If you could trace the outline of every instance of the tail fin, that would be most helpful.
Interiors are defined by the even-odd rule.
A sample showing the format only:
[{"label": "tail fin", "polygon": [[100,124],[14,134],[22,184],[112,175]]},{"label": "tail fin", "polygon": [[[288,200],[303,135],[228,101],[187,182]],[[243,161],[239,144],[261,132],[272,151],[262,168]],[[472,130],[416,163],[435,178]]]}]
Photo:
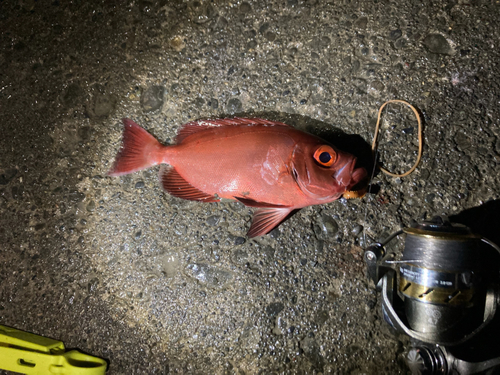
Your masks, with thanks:
[{"label": "tail fin", "polygon": [[118,176],[131,173],[148,168],[159,163],[161,159],[159,157],[163,146],[150,134],[133,121],[127,118],[123,119],[124,127],[121,147],[115,159],[113,166],[108,172],[108,176]]}]

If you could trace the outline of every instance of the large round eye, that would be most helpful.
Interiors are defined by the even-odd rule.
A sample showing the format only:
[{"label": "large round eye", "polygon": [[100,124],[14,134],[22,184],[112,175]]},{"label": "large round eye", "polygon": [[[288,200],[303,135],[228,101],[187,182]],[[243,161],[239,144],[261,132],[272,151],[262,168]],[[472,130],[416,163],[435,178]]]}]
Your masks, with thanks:
[{"label": "large round eye", "polygon": [[336,160],[337,155],[333,148],[327,145],[323,145],[318,148],[315,152],[313,156],[316,161],[321,165],[327,167],[331,166]]}]

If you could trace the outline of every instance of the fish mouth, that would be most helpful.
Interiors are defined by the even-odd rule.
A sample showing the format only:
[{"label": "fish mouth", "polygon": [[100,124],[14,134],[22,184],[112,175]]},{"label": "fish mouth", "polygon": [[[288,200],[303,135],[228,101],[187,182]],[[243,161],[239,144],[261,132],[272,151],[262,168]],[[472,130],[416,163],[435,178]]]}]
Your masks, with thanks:
[{"label": "fish mouth", "polygon": [[[362,167],[358,167],[357,169],[356,167],[352,173],[351,179],[351,185],[348,187],[351,188],[357,186],[360,182],[364,181],[368,175],[366,169]],[[368,181],[366,181],[366,184],[368,184]]]}]

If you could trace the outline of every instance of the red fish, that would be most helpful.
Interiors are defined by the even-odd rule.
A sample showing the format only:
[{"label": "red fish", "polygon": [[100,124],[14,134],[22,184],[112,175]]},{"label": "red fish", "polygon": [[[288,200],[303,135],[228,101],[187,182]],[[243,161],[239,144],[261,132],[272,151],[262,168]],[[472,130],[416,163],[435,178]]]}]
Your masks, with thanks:
[{"label": "red fish", "polygon": [[144,129],[129,119],[123,119],[124,128],[121,148],[108,175],[117,176],[145,169],[158,164],[166,164],[170,166],[161,168],[159,177],[164,189],[172,195],[180,198],[205,202],[218,202],[222,198],[237,200],[248,206],[257,208],[248,235],[252,237],[266,234],[279,224],[293,211],[307,206],[332,202],[367,177],[365,168],[355,168],[356,158],[313,135],[303,132],[283,123],[260,119],[232,118],[234,119],[200,120],[185,124],[178,133],[175,145],[163,145]]}]

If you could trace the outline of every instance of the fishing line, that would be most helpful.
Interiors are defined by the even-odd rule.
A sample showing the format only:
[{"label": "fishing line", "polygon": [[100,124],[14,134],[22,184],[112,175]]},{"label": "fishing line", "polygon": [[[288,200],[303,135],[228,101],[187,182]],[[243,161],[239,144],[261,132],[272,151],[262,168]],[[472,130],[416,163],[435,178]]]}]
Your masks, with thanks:
[{"label": "fishing line", "polygon": [[[379,109],[378,114],[374,135],[372,146],[374,161],[370,182],[372,181],[377,167],[386,174],[393,177],[404,177],[412,173],[418,165],[421,159],[423,148],[422,129],[421,118],[416,108],[404,100],[394,99],[385,102]],[[380,123],[383,109],[390,103],[399,103],[406,104],[414,112],[418,125],[418,143],[419,145],[417,159],[413,166],[406,172],[401,174],[393,173],[382,167],[377,163],[378,151],[378,138],[380,130]],[[371,189],[371,183],[369,183],[368,190],[368,202],[369,204]],[[367,223],[367,217],[368,205],[366,205],[364,222]],[[366,246],[366,231],[363,229],[363,237],[364,243]],[[386,109],[386,115],[387,113],[387,107]]]},{"label": "fishing line", "polygon": [[380,123],[383,108],[387,106],[387,104],[394,103],[399,103],[406,104],[412,110],[416,117],[418,125],[418,140],[419,146],[417,159],[415,163],[407,172],[400,174],[393,173],[378,165],[376,159],[374,163],[378,166],[381,171],[390,176],[395,177],[404,177],[410,174],[415,170],[419,163],[421,159],[423,147],[422,132],[422,128],[420,116],[417,110],[410,104],[404,100],[394,99],[386,102],[381,106],[379,110],[378,115],[372,146],[372,150],[375,154],[377,149],[378,144],[377,142],[379,133]]},{"label": "fishing line", "polygon": [[[367,195],[368,197],[368,201],[365,210],[364,222],[365,228],[367,223],[368,203],[370,203],[371,199],[371,188],[372,186],[370,182],[373,180],[377,165],[378,151],[377,149],[373,149],[373,146],[371,151],[375,154],[373,155],[374,161],[372,171],[369,182]],[[366,231],[364,228],[363,233],[363,240],[365,247],[366,245]],[[380,111],[381,111],[383,107],[382,106],[379,110],[379,120],[380,118]],[[387,107],[386,109],[386,115],[387,113]],[[377,125],[378,127],[378,123],[377,121]]]},{"label": "fishing line", "polygon": [[[375,151],[374,160],[375,160],[374,164],[370,178],[370,182],[372,181],[375,173],[376,167],[376,162],[378,154],[378,151]],[[368,189],[367,195],[368,197],[368,201],[367,203],[370,203],[371,195],[371,184],[369,184]],[[368,204],[367,204],[365,208],[364,224],[366,227],[367,221]],[[365,246],[366,244],[366,230],[363,230],[363,240]]]}]

